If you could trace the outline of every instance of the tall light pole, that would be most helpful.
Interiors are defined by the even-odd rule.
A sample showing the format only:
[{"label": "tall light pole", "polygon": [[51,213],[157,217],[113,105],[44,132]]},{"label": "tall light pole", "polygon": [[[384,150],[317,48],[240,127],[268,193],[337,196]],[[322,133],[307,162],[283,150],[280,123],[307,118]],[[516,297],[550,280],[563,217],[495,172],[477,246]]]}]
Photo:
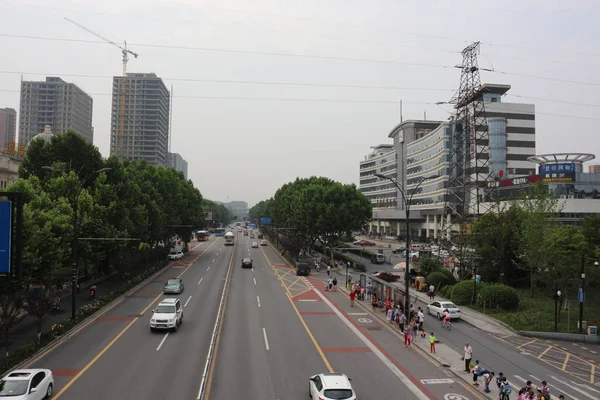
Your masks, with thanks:
[{"label": "tall light pole", "polygon": [[579,334],[584,334],[583,325],[583,312],[585,297],[585,263],[586,259],[589,260],[595,260],[594,265],[596,267],[598,267],[599,263],[597,260],[582,255],[581,261],[580,276],[580,281],[578,290],[579,312]]},{"label": "tall light pole", "polygon": [[[85,184],[91,177],[103,172],[107,172],[112,170],[112,168],[105,167],[91,173],[79,182],[72,204],[73,212],[73,230],[72,253],[72,285],[71,302],[72,314],[71,319],[74,321],[76,317],[76,298],[78,279],[77,256],[78,228],[78,200],[83,187]],[[55,172],[62,172],[51,166],[42,166],[43,169]]]},{"label": "tall light pole", "polygon": [[405,206],[406,228],[406,263],[404,281],[405,279],[405,300],[404,308],[406,321],[410,321],[410,314],[409,310],[410,302],[409,286],[410,274],[410,229],[409,217],[410,215],[410,204],[415,193],[422,183],[428,180],[434,179],[439,177],[439,175],[435,175],[422,178],[414,188],[409,192],[403,189],[394,179],[381,174],[375,174],[375,176],[382,179],[386,179],[393,183],[400,192]]}]

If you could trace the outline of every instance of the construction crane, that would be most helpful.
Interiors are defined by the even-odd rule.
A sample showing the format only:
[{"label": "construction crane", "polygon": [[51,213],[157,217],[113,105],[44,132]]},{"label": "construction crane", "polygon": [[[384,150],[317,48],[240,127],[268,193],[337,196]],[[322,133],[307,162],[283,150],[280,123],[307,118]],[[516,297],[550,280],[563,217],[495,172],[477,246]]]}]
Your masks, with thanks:
[{"label": "construction crane", "polygon": [[104,37],[101,35],[78,23],[66,17],[64,19],[69,22],[78,27],[98,37],[108,43],[113,45],[117,47],[121,50],[122,54],[123,72],[123,76],[126,76],[127,68],[127,64],[129,60],[129,55],[133,55],[136,59],[139,55],[132,51],[127,48],[127,43],[128,42],[124,41],[124,46],[122,46],[109,39]]}]

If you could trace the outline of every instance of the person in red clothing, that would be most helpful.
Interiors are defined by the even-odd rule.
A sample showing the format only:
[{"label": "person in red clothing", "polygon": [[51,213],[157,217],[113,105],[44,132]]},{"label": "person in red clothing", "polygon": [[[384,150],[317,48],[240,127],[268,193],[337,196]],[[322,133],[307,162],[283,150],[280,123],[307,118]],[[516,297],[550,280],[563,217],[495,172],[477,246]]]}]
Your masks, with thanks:
[{"label": "person in red clothing", "polygon": [[404,347],[411,347],[411,335],[410,330],[408,324],[405,324],[404,327]]},{"label": "person in red clothing", "polygon": [[350,291],[350,295],[349,293],[350,299],[351,307],[354,307],[354,302],[356,294],[355,291]]}]

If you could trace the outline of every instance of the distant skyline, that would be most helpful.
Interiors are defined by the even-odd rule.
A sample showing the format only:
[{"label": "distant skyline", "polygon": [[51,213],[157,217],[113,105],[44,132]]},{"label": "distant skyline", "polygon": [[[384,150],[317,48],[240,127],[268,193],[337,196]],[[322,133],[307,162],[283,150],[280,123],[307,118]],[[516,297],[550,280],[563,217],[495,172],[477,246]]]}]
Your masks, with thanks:
[{"label": "distant skyline", "polygon": [[482,82],[509,84],[512,88],[506,101],[536,104],[537,153],[586,152],[600,155],[600,142],[596,138],[600,89],[597,68],[600,64],[599,33],[595,28],[600,2],[588,0],[571,3],[541,1],[443,1],[413,2],[388,0],[372,3],[355,0],[293,2],[224,0],[217,3],[187,0],[58,0],[50,3],[40,0],[0,0],[0,42],[3,64],[0,74],[0,108],[19,108],[20,81],[57,76],[89,93],[94,101],[94,141],[104,156],[109,156],[112,78],[122,74],[121,51],[65,21],[65,16],[120,44],[126,38],[129,48],[140,54],[129,62],[128,73],[156,73],[174,93],[171,152],[179,153],[189,162],[189,177],[207,199],[225,201],[232,199],[247,201],[250,206],[273,195],[280,186],[299,177],[321,175],[346,183],[358,183],[359,163],[375,144],[388,143],[387,133],[400,121],[399,100],[403,100],[403,119],[446,120],[453,110],[449,105],[436,103],[448,101],[459,86],[461,50],[472,41],[482,41]]}]

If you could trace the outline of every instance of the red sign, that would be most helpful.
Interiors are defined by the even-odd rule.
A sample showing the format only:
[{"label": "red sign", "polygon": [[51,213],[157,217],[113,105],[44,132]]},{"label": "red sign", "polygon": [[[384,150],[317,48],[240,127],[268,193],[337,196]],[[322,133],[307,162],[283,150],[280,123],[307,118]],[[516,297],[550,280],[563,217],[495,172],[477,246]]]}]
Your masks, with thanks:
[{"label": "red sign", "polygon": [[533,176],[520,177],[509,179],[499,180],[501,181],[488,182],[488,188],[501,187],[505,187],[516,186],[535,183],[542,179],[542,175],[531,175]]}]

